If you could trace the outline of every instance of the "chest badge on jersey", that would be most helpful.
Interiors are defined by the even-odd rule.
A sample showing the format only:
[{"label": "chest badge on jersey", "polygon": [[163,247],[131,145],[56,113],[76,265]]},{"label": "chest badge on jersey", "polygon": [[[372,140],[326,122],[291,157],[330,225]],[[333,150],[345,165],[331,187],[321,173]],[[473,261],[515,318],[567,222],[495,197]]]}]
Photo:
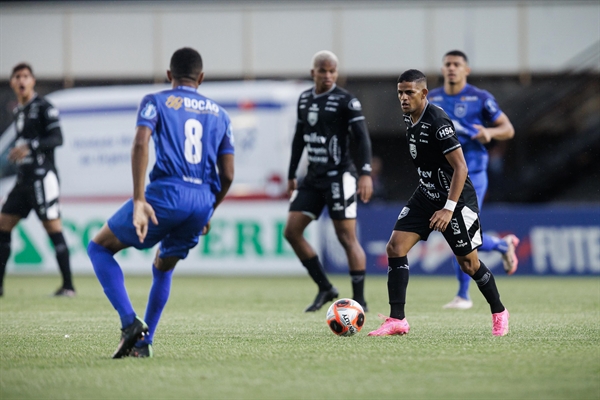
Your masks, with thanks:
[{"label": "chest badge on jersey", "polygon": [[454,111],[454,115],[458,118],[462,118],[466,116],[467,112],[467,107],[468,107],[466,103],[456,103],[455,106]]},{"label": "chest badge on jersey", "polygon": [[23,130],[24,126],[24,124],[25,116],[23,112],[20,112],[17,117],[16,124],[16,129],[19,133]]},{"label": "chest badge on jersey", "polygon": [[415,144],[411,143],[410,142],[409,147],[410,153],[413,159],[416,159],[417,155],[417,149]]},{"label": "chest badge on jersey", "polygon": [[307,120],[310,125],[313,126],[318,122],[318,113],[319,109],[317,105],[318,104],[312,104],[310,108],[307,116]]}]

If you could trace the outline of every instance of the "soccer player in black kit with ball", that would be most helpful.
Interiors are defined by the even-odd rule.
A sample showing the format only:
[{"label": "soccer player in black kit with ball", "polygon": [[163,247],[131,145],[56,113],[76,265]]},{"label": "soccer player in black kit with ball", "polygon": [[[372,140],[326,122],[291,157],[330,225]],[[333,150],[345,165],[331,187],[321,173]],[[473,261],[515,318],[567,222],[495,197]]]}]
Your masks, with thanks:
[{"label": "soccer player in black kit with ball", "polygon": [[63,284],[54,294],[58,296],[73,297],[75,293],[71,275],[69,253],[62,231],[59,201],[59,183],[54,160],[54,149],[64,143],[58,117],[58,110],[34,92],[35,80],[31,66],[23,62],[13,68],[10,85],[17,97],[18,107],[14,110],[16,134],[15,146],[10,150],[8,159],[17,165],[17,181],[2,207],[0,214],[0,295],[4,294],[3,283],[6,266],[11,250],[11,232],[22,218],[26,218],[32,209],[37,213],[55,248],[56,257],[63,280]]},{"label": "soccer player in black kit with ball", "polygon": [[509,331],[509,314],[501,302],[493,274],[478,258],[477,248],[483,244],[476,193],[469,177],[466,163],[451,120],[443,110],[427,101],[426,75],[416,70],[407,70],[398,78],[397,91],[407,128],[407,138],[410,154],[419,176],[419,185],[400,214],[386,248],[388,259],[388,292],[390,308],[390,318],[382,316],[385,320],[379,329],[370,332],[368,336],[406,335],[410,328],[405,316],[405,301],[409,275],[408,251],[420,240],[426,240],[433,230],[441,232],[450,246],[462,270],[476,282],[480,291],[490,305],[493,325],[492,332],[494,336],[505,336]]},{"label": "soccer player in black kit with ball", "polygon": [[[347,255],[352,283],[353,297],[367,312],[364,294],[364,284],[366,265],[366,257],[356,235],[357,195],[364,202],[368,202],[372,196],[371,163],[371,143],[360,103],[352,94],[336,86],[338,59],[331,51],[320,51],[314,55],[311,73],[315,86],[301,94],[298,103],[298,118],[293,144],[288,176],[288,193],[292,196],[284,235],[318,287],[318,293],[313,303],[306,308],[306,312],[316,312],[326,303],[338,297],[339,292],[329,281],[315,251],[303,236],[303,232],[312,221],[318,218],[323,208],[327,206],[337,236]],[[302,153],[306,147],[308,158],[308,173],[298,186],[296,174]],[[356,145],[357,153],[356,166],[350,155],[350,140]]]}]

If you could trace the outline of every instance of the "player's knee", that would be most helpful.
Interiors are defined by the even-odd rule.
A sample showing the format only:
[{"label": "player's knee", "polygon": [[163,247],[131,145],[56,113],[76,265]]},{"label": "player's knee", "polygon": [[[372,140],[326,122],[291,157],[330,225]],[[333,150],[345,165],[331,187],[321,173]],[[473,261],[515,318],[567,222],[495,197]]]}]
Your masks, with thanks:
[{"label": "player's knee", "polygon": [[284,236],[287,241],[291,244],[298,242],[302,236],[302,232],[287,225],[284,230]]},{"label": "player's knee", "polygon": [[475,259],[467,257],[457,257],[457,260],[462,271],[472,277],[479,268],[479,261],[476,257]]},{"label": "player's knee", "polygon": [[401,244],[397,242],[391,240],[387,243],[386,247],[386,251],[388,258],[398,257],[402,257],[406,255],[407,254],[401,254],[403,253]]}]

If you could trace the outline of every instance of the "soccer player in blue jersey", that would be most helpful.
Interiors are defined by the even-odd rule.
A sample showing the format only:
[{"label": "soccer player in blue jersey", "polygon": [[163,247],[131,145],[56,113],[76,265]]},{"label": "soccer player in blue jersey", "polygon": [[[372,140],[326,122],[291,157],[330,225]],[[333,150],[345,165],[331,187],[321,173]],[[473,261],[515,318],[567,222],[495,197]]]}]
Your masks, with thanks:
[{"label": "soccer player in blue jersey", "polygon": [[[488,184],[487,172],[488,154],[485,145],[492,140],[510,140],[514,135],[514,129],[509,119],[499,108],[494,97],[488,92],[467,83],[467,77],[471,70],[468,64],[467,56],[462,51],[454,50],[444,54],[442,70],[444,81],[444,86],[430,91],[427,99],[433,104],[442,108],[452,120],[466,160],[470,178],[476,190],[480,211],[485,196]],[[483,243],[478,251],[497,251],[502,253],[503,264],[506,274],[511,275],[517,270],[518,260],[514,251],[520,240],[514,235],[510,234],[502,238],[496,237],[483,233]],[[468,292],[471,279],[466,273],[462,272],[457,262],[453,258],[453,263],[459,283],[458,293],[452,301],[443,308],[468,309],[473,306]]]},{"label": "soccer player in blue jersey", "polygon": [[[138,111],[136,132],[132,150],[133,196],[112,216],[89,244],[88,251],[94,270],[107,297],[120,316],[122,327],[121,340],[112,358],[133,357],[153,357],[152,341],[161,314],[169,297],[173,270],[180,259],[185,259],[190,249],[197,245],[200,235],[208,232],[210,220],[216,207],[222,202],[233,180],[234,168],[234,149],[229,116],[218,104],[198,93],[197,89],[204,77],[201,56],[195,49],[183,48],[173,53],[167,75],[173,89],[147,95],[142,101]],[[153,279],[144,320],[139,318],[133,308],[125,288],[122,270],[114,258],[114,254],[130,246],[140,249],[150,248],[160,242],[152,267]],[[150,184],[144,189],[148,159],[150,137],[155,141],[156,162],[150,174]]]}]

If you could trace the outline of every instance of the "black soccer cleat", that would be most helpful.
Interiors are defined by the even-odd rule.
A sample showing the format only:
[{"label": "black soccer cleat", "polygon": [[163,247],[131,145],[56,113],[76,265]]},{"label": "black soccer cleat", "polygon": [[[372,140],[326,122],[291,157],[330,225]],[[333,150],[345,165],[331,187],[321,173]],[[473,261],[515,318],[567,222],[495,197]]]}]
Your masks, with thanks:
[{"label": "black soccer cleat", "polygon": [[307,312],[314,312],[318,310],[326,303],[333,300],[339,296],[339,292],[333,285],[330,289],[323,291],[319,291],[313,303],[307,307],[304,311]]},{"label": "black soccer cleat", "polygon": [[146,323],[138,317],[136,316],[134,322],[125,328],[122,329],[121,340],[115,352],[112,357],[113,359],[122,358],[128,356],[137,341],[142,339],[148,332],[148,327]]},{"label": "black soccer cleat", "polygon": [[368,312],[369,310],[366,301],[364,299],[360,300],[353,299],[356,301],[360,304],[363,309],[364,312]]},{"label": "black soccer cleat", "polygon": [[148,344],[144,344],[142,347],[138,347],[134,346],[131,350],[129,354],[130,357],[143,358],[152,358],[153,356],[153,352],[152,345]]}]

